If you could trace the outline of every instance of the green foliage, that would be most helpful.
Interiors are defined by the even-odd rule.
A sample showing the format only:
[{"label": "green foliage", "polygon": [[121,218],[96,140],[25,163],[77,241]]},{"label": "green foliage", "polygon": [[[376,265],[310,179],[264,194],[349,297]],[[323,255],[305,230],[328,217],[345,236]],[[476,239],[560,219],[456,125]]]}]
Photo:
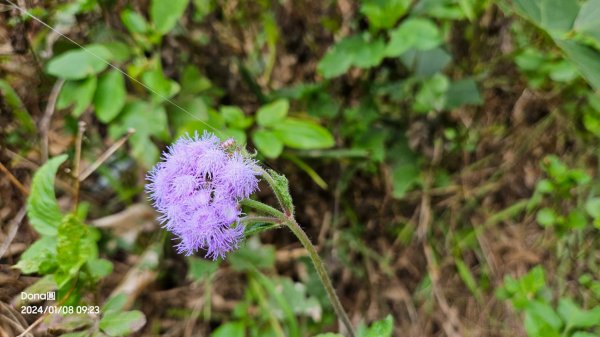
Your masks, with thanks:
[{"label": "green foliage", "polygon": [[559,297],[558,306],[553,306],[553,301],[547,287],[542,266],[538,266],[519,279],[515,279],[509,276],[505,277],[504,286],[498,289],[497,294],[501,299],[509,300],[518,311],[523,312],[525,317],[524,322],[528,336],[597,336],[590,333],[585,329],[600,327],[600,305],[588,310],[584,310],[569,297]]},{"label": "green foliage", "polygon": [[69,80],[80,80],[92,75],[95,75],[103,71],[108,66],[108,62],[113,60],[112,55],[108,49],[101,45],[94,44],[86,46],[82,49],[68,51],[52,59],[47,65],[46,69],[48,73],[57,77]]},{"label": "green foliage", "polygon": [[600,88],[600,41],[597,34],[597,25],[592,18],[594,14],[600,10],[600,3],[596,0],[586,0],[581,6],[579,1],[573,0],[560,1],[556,0],[518,0],[513,4],[517,13],[523,16],[550,35],[558,47],[562,50],[566,57],[579,71],[582,76],[596,89]]},{"label": "green foliage", "polygon": [[52,236],[56,236],[58,228],[62,220],[62,213],[58,206],[54,192],[54,179],[59,166],[68,158],[65,154],[51,159],[37,171],[33,178],[30,195],[27,201],[27,213],[30,223],[37,232],[43,235]]}]

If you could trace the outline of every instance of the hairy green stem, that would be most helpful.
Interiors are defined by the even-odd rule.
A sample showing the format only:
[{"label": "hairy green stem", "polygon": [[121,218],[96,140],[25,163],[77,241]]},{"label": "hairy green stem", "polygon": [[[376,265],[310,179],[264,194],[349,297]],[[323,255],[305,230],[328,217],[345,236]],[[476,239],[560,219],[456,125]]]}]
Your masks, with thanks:
[{"label": "hairy green stem", "polygon": [[309,254],[310,259],[311,259],[319,277],[328,295],[330,301],[338,317],[344,325],[350,337],[354,337],[355,335],[352,324],[340,301],[324,266],[324,264],[317,251],[305,232],[304,232],[295,219],[290,217],[286,223],[290,229],[303,245]]},{"label": "hairy green stem", "polygon": [[283,213],[272,207],[261,202],[250,199],[245,199],[239,202],[242,206],[246,206],[270,215],[281,221],[286,221],[287,219]]},{"label": "hairy green stem", "polygon": [[287,185],[287,180],[283,183],[287,186],[281,187],[281,179],[275,180],[266,170],[262,170],[261,175],[267,181],[277,198],[280,205],[284,213],[260,202],[248,199],[242,201],[242,205],[248,206],[265,213],[274,216],[283,223],[287,225],[308,252],[309,256],[326,291],[336,314],[346,328],[347,332],[350,337],[355,337],[355,333],[352,324],[337,295],[321,259],[315,247],[310,240],[307,235],[294,218],[293,211],[293,206]]}]

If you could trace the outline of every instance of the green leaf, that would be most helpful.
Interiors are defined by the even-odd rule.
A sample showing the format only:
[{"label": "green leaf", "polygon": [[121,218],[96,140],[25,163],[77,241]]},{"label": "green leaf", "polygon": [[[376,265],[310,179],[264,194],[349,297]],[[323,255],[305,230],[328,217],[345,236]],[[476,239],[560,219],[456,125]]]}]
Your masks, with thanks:
[{"label": "green leaf", "polygon": [[95,280],[99,280],[108,275],[112,273],[113,269],[113,265],[111,261],[104,259],[99,259],[95,258],[97,259],[92,259],[87,261],[87,269],[89,272],[91,277]]},{"label": "green leaf", "polygon": [[74,107],[72,113],[75,117],[79,117],[90,105],[97,87],[97,80],[96,76],[91,76],[86,79],[75,81],[66,81],[63,86],[57,100],[56,107],[59,109],[64,109],[74,104]]},{"label": "green leaf", "polygon": [[289,110],[289,104],[288,100],[284,99],[279,99],[263,106],[257,111],[256,115],[257,123],[262,126],[269,127],[273,126],[283,121],[287,115]]},{"label": "green leaf", "polygon": [[168,1],[162,0],[152,0],[150,6],[150,16],[157,31],[163,35],[171,31],[184,12],[188,4],[189,0],[172,0]]},{"label": "green leaf", "polygon": [[389,152],[392,170],[392,178],[393,196],[396,198],[402,198],[408,190],[420,182],[420,169],[417,155],[409,148],[407,139],[404,136],[396,141],[396,144]]},{"label": "green leaf", "polygon": [[3,95],[4,100],[11,109],[16,119],[19,121],[26,132],[34,133],[36,129],[35,123],[18,95],[8,82],[0,79],[0,95]]},{"label": "green leaf", "polygon": [[365,337],[391,337],[393,330],[393,319],[391,315],[388,315],[385,319],[374,322],[368,329],[366,332]]},{"label": "green leaf", "polygon": [[267,130],[256,130],[252,135],[252,140],[257,149],[268,158],[276,158],[280,155],[283,150],[283,143],[277,136],[274,132]]},{"label": "green leaf", "polygon": [[587,220],[585,214],[582,210],[575,209],[568,214],[565,225],[570,229],[584,229],[587,224]]},{"label": "green leaf", "polygon": [[201,74],[197,67],[191,65],[187,65],[184,69],[182,75],[181,82],[182,90],[188,93],[196,94],[211,88],[212,84],[209,79],[208,79]]},{"label": "green leaf", "polygon": [[446,93],[449,87],[449,79],[444,75],[439,73],[428,79],[424,80],[420,88],[415,97],[415,101],[412,107],[418,112],[426,113],[433,110],[438,111],[442,110],[446,105]]},{"label": "green leaf", "polygon": [[212,275],[218,269],[219,265],[219,261],[212,261],[204,259],[192,257],[188,257],[188,262],[189,267],[188,274],[188,278],[197,281],[201,281],[206,279]]},{"label": "green leaf", "polygon": [[243,271],[252,270],[255,268],[262,269],[273,268],[275,261],[275,251],[273,246],[260,246],[258,250],[257,247],[251,247],[248,243],[228,256],[228,260],[234,270]]},{"label": "green leaf", "polygon": [[52,236],[42,236],[39,240],[35,241],[21,256],[15,267],[20,269],[22,273],[26,274],[35,273],[39,271],[41,264],[56,260],[56,238]]},{"label": "green leaf", "polygon": [[48,160],[43,166],[38,169],[33,178],[30,194],[27,201],[27,213],[30,223],[37,232],[43,235],[55,236],[62,219],[62,213],[57,203],[54,191],[54,184],[55,176],[59,166],[67,159],[67,155],[61,155]]},{"label": "green leaf", "polygon": [[481,300],[481,294],[477,283],[469,267],[465,264],[463,260],[459,258],[455,258],[454,261],[460,276],[463,281],[477,300]]},{"label": "green leaf", "polygon": [[61,78],[71,80],[80,80],[103,71],[108,66],[107,62],[111,60],[111,55],[109,50],[105,47],[101,45],[89,45],[84,47],[85,49],[70,50],[51,59],[47,65],[46,70],[49,74]]},{"label": "green leaf", "polygon": [[146,20],[143,16],[138,13],[130,9],[126,9],[121,12],[121,19],[126,28],[132,33],[143,34],[148,31],[148,24]]},{"label": "green leaf", "polygon": [[528,19],[541,28],[547,31],[553,36],[557,37],[569,31],[573,26],[575,20],[579,12],[579,6],[576,1],[568,0],[515,0],[513,3],[518,13]]},{"label": "green leaf", "polygon": [[231,127],[239,129],[245,129],[251,126],[253,121],[252,117],[247,117],[244,113],[239,107],[231,106],[223,106],[220,108],[220,112],[227,124]]},{"label": "green leaf", "polygon": [[281,123],[275,126],[274,129],[278,137],[286,146],[297,149],[316,149],[332,147],[335,143],[333,137],[329,131],[321,126],[310,121],[293,118],[288,118]]},{"label": "green leaf", "polygon": [[451,83],[446,94],[446,109],[453,109],[465,105],[481,105],[483,102],[479,91],[477,85],[473,79],[465,79],[457,81]]},{"label": "green leaf", "polygon": [[569,60],[575,64],[581,74],[591,86],[596,89],[600,89],[600,51],[591,48],[573,41],[565,40],[556,40],[557,45],[562,49]]},{"label": "green leaf", "polygon": [[575,31],[588,35],[600,42],[600,20],[597,19],[600,17],[600,0],[587,0],[582,6],[576,19],[573,27]]},{"label": "green leaf", "polygon": [[537,319],[542,321],[550,326],[555,330],[559,330],[562,325],[562,322],[559,316],[554,310],[550,304],[537,300],[531,300],[524,309]]},{"label": "green leaf", "polygon": [[165,77],[160,66],[157,69],[149,70],[143,73],[141,77],[142,82],[151,89],[149,90],[153,96],[155,102],[159,103],[164,101],[172,97],[180,91],[180,87],[178,83],[169,79]]},{"label": "green leaf", "polygon": [[554,225],[557,221],[558,216],[554,210],[546,207],[537,212],[536,219],[536,221],[541,225],[545,227],[548,227]]},{"label": "green leaf", "polygon": [[118,311],[109,311],[104,314],[99,324],[100,329],[110,336],[125,336],[133,333],[141,329],[146,323],[146,319],[143,313],[137,310],[129,311],[124,312]]},{"label": "green leaf", "polygon": [[169,135],[166,112],[163,106],[159,105],[155,105],[141,101],[134,101],[126,104],[121,113],[115,121],[110,124],[109,129],[110,136],[115,139],[120,136],[125,134],[130,127],[137,131],[130,137],[134,157],[148,167],[154,165],[159,158],[159,152],[155,145],[150,141],[149,137],[154,136],[164,140],[168,139]]},{"label": "green leaf", "polygon": [[119,293],[119,294],[111,296],[104,304],[102,307],[101,311],[105,313],[109,312],[110,311],[122,311],[125,306],[127,303],[127,295],[123,293]]},{"label": "green leaf", "polygon": [[363,34],[345,38],[329,49],[325,56],[318,64],[317,69],[325,78],[331,78],[336,77],[344,73],[353,65],[362,68],[367,68],[379,65],[385,56],[385,44],[381,38],[371,39],[368,34]]},{"label": "green leaf", "polygon": [[376,29],[387,29],[393,27],[399,18],[403,16],[407,11],[411,3],[411,0],[366,0],[361,4],[360,11],[361,13],[366,16],[369,22],[370,26]]},{"label": "green leaf", "polygon": [[600,306],[593,307],[595,308],[588,311],[580,309],[571,299],[565,298],[560,298],[558,306],[558,312],[565,322],[568,330],[574,328],[589,328],[597,326],[600,326]]},{"label": "green leaf", "polygon": [[57,241],[57,262],[59,269],[55,276],[56,281],[59,288],[63,286],[70,280],[76,276],[80,269],[90,258],[94,258],[97,253],[97,248],[95,242],[92,237],[89,228],[73,215],[69,213],[63,220],[58,228]]},{"label": "green leaf", "polygon": [[390,41],[387,46],[385,54],[391,57],[399,56],[413,48],[417,50],[429,50],[435,48],[443,42],[441,34],[435,23],[428,19],[420,18],[411,18],[406,20],[397,28],[390,32]]},{"label": "green leaf", "polygon": [[343,337],[345,336],[335,333],[327,332],[329,333],[320,334],[313,337]]},{"label": "green leaf", "polygon": [[94,104],[96,111],[96,115],[100,121],[107,123],[113,120],[118,114],[124,106],[126,94],[125,81],[123,76],[118,70],[113,70],[99,77],[97,92],[94,97]]},{"label": "green leaf", "polygon": [[211,337],[245,337],[245,326],[243,322],[230,322],[221,325],[213,332],[211,333]]},{"label": "green leaf", "polygon": [[421,51],[414,49],[409,50],[401,56],[402,63],[408,68],[414,71],[414,74],[418,77],[429,77],[435,75],[440,72],[451,62],[452,58],[446,51],[439,47],[425,51]]},{"label": "green leaf", "polygon": [[600,217],[600,198],[597,197],[595,198],[588,199],[585,205],[585,209],[588,214],[593,218],[595,219],[599,219]]}]

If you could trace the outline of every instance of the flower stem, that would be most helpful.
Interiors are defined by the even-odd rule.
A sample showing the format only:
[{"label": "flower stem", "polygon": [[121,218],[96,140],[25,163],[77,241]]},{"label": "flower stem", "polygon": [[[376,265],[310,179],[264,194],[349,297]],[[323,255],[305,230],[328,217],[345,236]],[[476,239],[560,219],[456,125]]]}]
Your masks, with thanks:
[{"label": "flower stem", "polygon": [[273,171],[261,169],[260,174],[267,182],[274,193],[282,209],[283,213],[269,206],[257,201],[246,199],[241,202],[244,205],[274,216],[289,227],[290,229],[299,240],[307,251],[321,281],[327,293],[336,314],[346,328],[349,337],[355,337],[355,332],[348,316],[340,302],[322,261],[316,249],[306,234],[294,218],[294,209],[292,199],[290,193],[287,179]]},{"label": "flower stem", "polygon": [[250,199],[244,199],[240,201],[241,205],[249,207],[275,217],[277,219],[282,221],[286,221],[287,219],[283,213],[276,209],[272,207],[261,202]]},{"label": "flower stem", "polygon": [[329,277],[323,263],[314,246],[306,234],[302,229],[294,218],[289,217],[286,224],[299,240],[308,252],[309,256],[313,263],[321,282],[323,285],[328,295],[330,301],[338,317],[344,325],[350,337],[354,337],[355,335],[353,327],[347,314],[343,308]]}]

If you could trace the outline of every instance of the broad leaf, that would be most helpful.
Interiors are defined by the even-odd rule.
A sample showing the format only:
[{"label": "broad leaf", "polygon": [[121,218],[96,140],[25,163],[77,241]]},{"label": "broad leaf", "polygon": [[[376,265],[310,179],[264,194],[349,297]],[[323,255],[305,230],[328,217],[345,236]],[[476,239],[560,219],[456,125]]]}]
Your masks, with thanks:
[{"label": "broad leaf", "polygon": [[252,135],[252,140],[257,149],[268,158],[276,158],[280,155],[283,150],[283,143],[277,136],[274,132],[267,130],[256,130]]},{"label": "broad leaf", "polygon": [[113,120],[121,110],[125,103],[126,92],[124,76],[117,70],[113,70],[99,77],[98,86],[94,98],[94,104],[96,111],[96,115],[100,121],[107,123]]},{"label": "broad leaf", "polygon": [[396,29],[390,32],[390,41],[385,52],[387,56],[399,56],[410,49],[423,50],[427,50],[435,48],[443,42],[441,34],[435,23],[428,19],[420,18],[410,18],[405,21]]},{"label": "broad leaf", "polygon": [[149,138],[151,136],[156,136],[164,140],[168,139],[167,117],[164,107],[160,105],[155,105],[140,101],[135,101],[126,104],[121,113],[115,121],[109,125],[109,133],[112,138],[116,138],[126,133],[130,127],[137,131],[131,136],[130,141],[133,147],[133,156],[148,167],[150,167],[155,164],[159,157],[159,151]]},{"label": "broad leaf", "polygon": [[162,0],[152,0],[150,7],[150,16],[155,27],[158,32],[164,35],[172,29],[183,14],[188,4],[189,0],[172,0],[168,1]]},{"label": "broad leaf", "polygon": [[267,127],[273,126],[283,121],[287,115],[289,110],[289,104],[288,100],[284,99],[278,99],[278,100],[262,106],[257,112],[256,118],[259,125]]},{"label": "broad leaf", "polygon": [[96,76],[91,76],[88,78],[83,80],[73,81],[66,81],[63,86],[59,95],[56,105],[57,109],[63,109],[68,107],[74,105],[72,113],[75,117],[79,117],[90,105],[97,87],[97,80]]},{"label": "broad leaf", "polygon": [[388,315],[385,319],[374,322],[368,329],[364,337],[391,337],[393,330],[393,319],[391,315]]},{"label": "broad leaf", "polygon": [[43,235],[55,236],[62,219],[62,214],[56,200],[54,189],[54,184],[55,176],[59,166],[67,159],[67,155],[62,155],[51,159],[38,169],[33,178],[30,194],[27,201],[27,213],[30,223],[37,232]]},{"label": "broad leaf", "polygon": [[230,322],[220,325],[215,331],[211,333],[211,337],[246,337],[245,331],[245,327],[243,322]]},{"label": "broad leaf", "polygon": [[71,279],[76,276],[80,269],[90,258],[94,258],[97,253],[97,248],[95,242],[90,234],[89,228],[73,215],[69,214],[63,220],[58,228],[57,242],[57,246],[56,250],[57,254],[58,271],[55,276],[59,289]]},{"label": "broad leaf", "polygon": [[111,58],[111,53],[107,48],[101,45],[89,45],[81,49],[71,50],[61,54],[51,59],[47,65],[46,69],[49,74],[60,78],[72,80],[80,80],[103,71],[108,66],[108,62]]},{"label": "broad leaf", "polygon": [[278,137],[286,146],[297,149],[315,149],[332,147],[335,143],[333,137],[329,131],[321,126],[310,121],[293,118],[289,118],[274,127],[274,129]]},{"label": "broad leaf", "polygon": [[146,323],[146,319],[143,313],[137,310],[129,311],[124,312],[120,311],[109,311],[105,313],[99,324],[100,329],[110,336],[118,337],[119,336],[127,336],[141,329]]},{"label": "broad leaf", "polygon": [[361,5],[360,12],[366,16],[371,26],[376,29],[387,29],[393,27],[399,18],[403,16],[407,11],[411,3],[411,0],[365,0]]}]

